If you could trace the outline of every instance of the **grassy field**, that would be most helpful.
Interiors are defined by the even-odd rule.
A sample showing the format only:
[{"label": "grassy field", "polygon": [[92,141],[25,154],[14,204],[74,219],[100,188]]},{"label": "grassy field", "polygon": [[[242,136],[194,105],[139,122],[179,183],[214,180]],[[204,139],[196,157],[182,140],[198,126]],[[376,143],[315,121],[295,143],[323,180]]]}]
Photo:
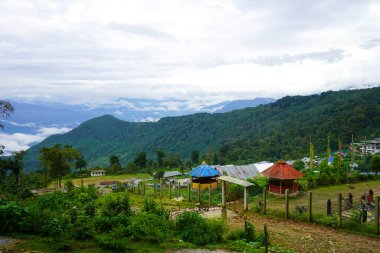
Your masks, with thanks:
[{"label": "grassy field", "polygon": [[[89,177],[83,178],[83,184],[86,186],[91,184],[95,184],[95,186],[98,186],[99,182],[104,181],[118,181],[132,179],[148,179],[152,178],[152,176],[148,174],[124,174],[122,175],[111,175],[95,177]],[[62,185],[64,185],[66,181],[70,180],[73,182],[74,186],[78,187],[81,186],[81,181],[80,177],[75,179],[68,179],[62,180]],[[49,188],[55,188],[55,182],[51,182],[53,183],[50,183]]]}]

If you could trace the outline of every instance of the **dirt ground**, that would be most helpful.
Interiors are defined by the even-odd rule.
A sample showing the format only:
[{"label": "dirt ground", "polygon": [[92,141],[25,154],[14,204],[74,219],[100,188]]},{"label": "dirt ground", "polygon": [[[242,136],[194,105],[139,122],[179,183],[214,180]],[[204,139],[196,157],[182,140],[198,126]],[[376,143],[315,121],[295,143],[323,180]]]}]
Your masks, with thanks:
[{"label": "dirt ground", "polygon": [[[266,225],[267,223],[270,240],[272,245],[276,245],[302,253],[304,252],[333,253],[380,253],[380,237],[376,237],[376,238],[352,234],[342,231],[332,229],[318,225],[282,219],[274,217],[263,216],[254,214],[248,214],[247,217],[249,221],[253,222],[257,231],[262,231],[265,223]],[[235,217],[228,220],[228,224],[232,227],[238,228],[243,228],[244,219],[241,217]]]}]

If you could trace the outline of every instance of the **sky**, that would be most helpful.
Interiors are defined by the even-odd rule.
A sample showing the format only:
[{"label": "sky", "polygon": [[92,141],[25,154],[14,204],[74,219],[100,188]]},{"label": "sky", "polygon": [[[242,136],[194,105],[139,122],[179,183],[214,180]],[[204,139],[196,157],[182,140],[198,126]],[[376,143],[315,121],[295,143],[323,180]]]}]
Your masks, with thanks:
[{"label": "sky", "polygon": [[162,99],[167,97],[209,104],[229,100],[268,97],[278,98],[288,95],[306,95],[331,90],[377,86],[380,82],[380,1],[352,0],[294,0],[290,1],[222,0],[199,1],[170,0],[166,1],[88,0],[47,1],[43,0],[1,0],[0,5],[0,80],[1,99],[23,101],[49,101],[73,104],[90,104],[94,105],[121,101],[120,98],[141,98]]}]

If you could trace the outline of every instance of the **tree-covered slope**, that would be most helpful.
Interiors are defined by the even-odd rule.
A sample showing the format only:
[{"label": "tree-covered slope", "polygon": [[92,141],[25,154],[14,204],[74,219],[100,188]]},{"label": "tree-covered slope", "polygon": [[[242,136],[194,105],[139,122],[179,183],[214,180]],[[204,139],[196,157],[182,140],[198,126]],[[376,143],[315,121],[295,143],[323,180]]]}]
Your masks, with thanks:
[{"label": "tree-covered slope", "polygon": [[38,152],[41,147],[48,146],[58,143],[72,145],[81,151],[90,165],[107,165],[109,155],[114,154],[119,155],[123,163],[131,161],[139,151],[147,151],[149,159],[154,159],[155,148],[161,147],[165,152],[172,152],[181,155],[182,159],[188,159],[192,150],[197,148],[202,154],[211,149],[218,153],[223,162],[233,162],[239,160],[256,161],[260,160],[293,159],[308,155],[308,149],[309,139],[313,141],[316,152],[323,152],[326,148],[327,135],[330,135],[332,149],[337,146],[338,135],[346,146],[351,140],[352,133],[358,141],[366,135],[368,138],[380,136],[380,87],[369,89],[325,92],[319,95],[303,96],[287,96],[271,104],[224,113],[218,113],[212,114],[202,113],[178,117],[164,118],[154,123],[134,123],[122,121],[108,115],[89,120],[66,134],[51,136],[39,144],[29,149],[25,162],[25,170],[34,170],[38,164]]}]

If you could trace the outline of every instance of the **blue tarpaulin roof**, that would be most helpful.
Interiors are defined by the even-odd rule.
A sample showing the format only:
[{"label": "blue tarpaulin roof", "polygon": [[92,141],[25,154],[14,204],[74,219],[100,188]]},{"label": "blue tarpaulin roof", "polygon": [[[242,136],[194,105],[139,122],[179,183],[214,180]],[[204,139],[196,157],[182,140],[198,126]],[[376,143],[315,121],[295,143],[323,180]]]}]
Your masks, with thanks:
[{"label": "blue tarpaulin roof", "polygon": [[221,175],[219,171],[203,162],[202,164],[192,169],[189,173],[190,176],[199,178],[204,177],[215,177]]}]

